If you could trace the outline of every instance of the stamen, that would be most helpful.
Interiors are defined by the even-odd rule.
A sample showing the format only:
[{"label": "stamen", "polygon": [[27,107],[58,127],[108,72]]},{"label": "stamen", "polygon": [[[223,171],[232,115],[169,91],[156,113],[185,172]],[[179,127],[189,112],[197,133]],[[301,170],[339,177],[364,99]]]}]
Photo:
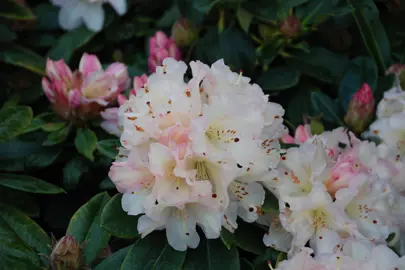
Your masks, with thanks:
[{"label": "stamen", "polygon": [[244,70],[240,70],[239,76],[235,84],[236,85],[238,85],[242,77],[243,71]]}]

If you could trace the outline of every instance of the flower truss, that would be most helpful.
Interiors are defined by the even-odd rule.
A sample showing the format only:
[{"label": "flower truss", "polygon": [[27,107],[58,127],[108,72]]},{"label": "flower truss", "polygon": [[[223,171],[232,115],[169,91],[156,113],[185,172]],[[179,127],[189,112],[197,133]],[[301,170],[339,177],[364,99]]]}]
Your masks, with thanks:
[{"label": "flower truss", "polygon": [[201,228],[207,238],[218,238],[222,227],[232,232],[237,228],[237,216],[248,222],[254,222],[261,213],[261,207],[266,196],[261,181],[270,178],[280,159],[280,150],[279,139],[287,131],[282,124],[284,111],[280,105],[271,103],[258,85],[249,83],[251,79],[230,71],[221,59],[210,67],[200,62],[191,62],[192,77],[187,84],[184,80],[187,65],[172,58],[166,58],[163,62],[163,66],[158,66],[155,73],[149,76],[142,86],[121,105],[118,113],[123,129],[121,137],[122,148],[109,173],[119,192],[123,193],[122,207],[130,215],[143,215],[139,218],[138,230],[143,237],[155,230],[165,229],[169,244],[178,251],[197,247],[200,239],[196,229],[197,224]]}]

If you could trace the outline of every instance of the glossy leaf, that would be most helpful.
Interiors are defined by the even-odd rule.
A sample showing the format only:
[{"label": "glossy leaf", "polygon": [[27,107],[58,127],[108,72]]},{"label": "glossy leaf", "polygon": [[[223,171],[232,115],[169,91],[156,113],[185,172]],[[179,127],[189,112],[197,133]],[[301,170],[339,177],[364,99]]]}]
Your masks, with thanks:
[{"label": "glossy leaf", "polygon": [[321,92],[313,92],[311,95],[311,99],[313,108],[316,113],[321,113],[323,118],[324,119],[329,122],[341,124],[342,123],[338,115],[338,109],[337,104],[333,102],[331,98]]},{"label": "glossy leaf", "polygon": [[92,269],[95,270],[113,270],[117,269],[117,270],[121,269],[121,266],[128,254],[130,252],[134,245],[129,246],[121,249],[115,252],[109,256],[96,266]]},{"label": "glossy leaf", "polygon": [[63,189],[54,185],[39,179],[31,176],[15,174],[5,173],[0,173],[0,186],[2,186],[14,189],[32,193],[47,194],[57,194],[65,192]]},{"label": "glossy leaf", "polygon": [[61,153],[63,149],[57,146],[46,148],[41,151],[41,152],[30,155],[26,157],[24,161],[26,169],[28,170],[33,169],[43,168],[49,166],[55,162]]},{"label": "glossy leaf", "polygon": [[6,49],[0,51],[0,60],[5,62],[5,63],[21,67],[31,71],[40,75],[45,75],[45,58],[26,48],[17,45],[13,45]]},{"label": "glossy leaf", "polygon": [[20,191],[4,187],[0,187],[0,203],[11,206],[31,217],[38,217],[39,215],[40,209],[33,196],[25,192]]},{"label": "glossy leaf", "polygon": [[10,42],[16,39],[17,37],[16,33],[14,32],[10,29],[4,24],[0,25],[0,42]]},{"label": "glossy leaf", "polygon": [[229,232],[227,229],[223,228],[222,229],[220,235],[220,237],[225,246],[230,250],[235,241],[235,237],[234,233]]},{"label": "glossy leaf", "polygon": [[144,238],[137,241],[126,257],[121,267],[121,270],[139,270],[143,269],[154,270],[165,270],[180,269],[186,257],[186,252],[175,251],[167,242],[166,240],[165,232],[160,232],[156,231]]},{"label": "glossy leaf", "polygon": [[76,211],[72,217],[66,232],[66,235],[73,235],[77,241],[81,243],[86,242],[86,245],[83,251],[84,261],[85,263],[89,263],[95,259],[101,250],[105,248],[108,242],[110,235],[101,227],[100,223],[101,213],[110,198],[107,193],[100,193],[94,197]]},{"label": "glossy leaf", "polygon": [[206,240],[202,238],[199,245],[196,249],[192,249],[188,250],[186,259],[183,266],[183,270],[239,270],[240,266],[238,254],[238,250],[234,244],[229,251],[220,239]]},{"label": "glossy leaf", "polygon": [[254,266],[246,259],[245,258],[241,258],[240,261],[240,269],[243,270],[255,270]]},{"label": "glossy leaf", "polygon": [[79,157],[73,157],[67,164],[63,169],[63,180],[65,189],[68,190],[74,189],[78,184],[83,173],[87,172],[89,168],[88,167],[84,160],[83,160]]},{"label": "glossy leaf", "polygon": [[134,238],[139,236],[137,228],[138,216],[132,216],[127,214],[122,208],[121,202],[122,198],[122,194],[116,194],[107,204],[104,208],[101,215],[101,226],[113,236],[121,238]]},{"label": "glossy leaf", "polygon": [[263,242],[263,236],[265,232],[259,229],[252,224],[244,223],[246,222],[239,221],[237,230],[235,232],[235,241],[237,246],[242,249],[251,253],[258,255],[262,253],[266,247]]},{"label": "glossy leaf", "polygon": [[53,132],[48,135],[47,138],[43,143],[44,146],[50,146],[55,145],[61,143],[65,141],[69,135],[70,131],[71,131],[72,127],[71,125],[66,125],[66,126],[59,130]]},{"label": "glossy leaf", "polygon": [[97,147],[97,137],[95,133],[91,130],[86,128],[87,129],[78,129],[76,134],[75,141],[75,145],[78,152],[87,158],[92,161],[94,160],[94,154],[93,154]]},{"label": "glossy leaf", "polygon": [[101,189],[115,189],[115,185],[108,176],[106,177],[100,182],[99,187]]},{"label": "glossy leaf", "polygon": [[251,14],[244,9],[243,8],[239,8],[236,15],[237,15],[238,21],[242,29],[247,33],[248,33],[250,25],[251,25],[253,18],[252,14]]},{"label": "glossy leaf", "polygon": [[33,115],[31,107],[25,106],[10,106],[8,107],[3,107],[0,111],[0,142],[4,142],[13,138],[22,133],[23,133],[24,129],[30,125]]},{"label": "glossy leaf", "polygon": [[284,67],[277,67],[271,68],[265,72],[258,78],[257,83],[262,87],[264,91],[278,91],[287,89],[292,87],[298,84],[300,75],[300,72],[290,67],[286,66]]},{"label": "glossy leaf", "polygon": [[2,17],[15,20],[31,20],[35,19],[35,16],[30,9],[22,4],[15,0],[3,0],[1,6],[0,13],[0,17]]},{"label": "glossy leaf", "polygon": [[65,122],[57,122],[55,123],[47,123],[43,125],[42,124],[42,129],[46,132],[54,132],[59,130],[66,126],[68,124]]},{"label": "glossy leaf", "polygon": [[[46,233],[31,219],[23,213],[12,207],[0,204],[0,241],[2,244],[0,260],[3,269],[39,269],[39,267],[45,265],[45,260],[42,261],[38,253],[49,254],[50,250],[50,239]],[[13,267],[6,267],[10,265]]]},{"label": "glossy leaf", "polygon": [[120,141],[117,139],[112,139],[110,140],[106,140],[98,141],[97,144],[97,150],[102,154],[110,158],[115,159],[118,153],[118,148],[120,145]]}]

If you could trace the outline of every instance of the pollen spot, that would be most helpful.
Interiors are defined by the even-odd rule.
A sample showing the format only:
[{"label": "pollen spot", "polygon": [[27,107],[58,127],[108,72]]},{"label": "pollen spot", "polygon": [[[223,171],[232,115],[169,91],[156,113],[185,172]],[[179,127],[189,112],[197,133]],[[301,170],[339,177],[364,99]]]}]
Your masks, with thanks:
[{"label": "pollen spot", "polygon": [[188,90],[185,91],[187,92],[185,92],[187,97],[191,97],[191,92],[188,88]]},{"label": "pollen spot", "polygon": [[135,125],[136,130],[140,132],[144,132],[144,129],[142,127]]},{"label": "pollen spot", "polygon": [[252,208],[251,206],[249,209],[249,212],[253,212],[254,210],[253,206]]},{"label": "pollen spot", "polygon": [[284,156],[281,157],[282,160],[286,160],[286,157]]},{"label": "pollen spot", "polygon": [[170,99],[169,98],[168,104],[172,104],[172,100]]},{"label": "pollen spot", "polygon": [[319,236],[319,239],[322,240],[324,238],[321,236]]},{"label": "pollen spot", "polygon": [[235,144],[237,142],[239,142],[239,138],[235,138],[234,140]]},{"label": "pollen spot", "polygon": [[373,220],[373,224],[377,224],[377,221],[375,220]]},{"label": "pollen spot", "polygon": [[238,163],[237,162],[237,167],[240,168],[244,167]]},{"label": "pollen spot", "polygon": [[191,235],[187,232],[186,234],[185,232],[186,236],[187,236]]},{"label": "pollen spot", "polygon": [[212,196],[212,198],[217,198],[217,194],[213,193]]},{"label": "pollen spot", "polygon": [[279,117],[281,116],[277,115],[273,117],[276,119],[281,118]]},{"label": "pollen spot", "polygon": [[379,130],[373,130],[372,133],[376,135],[379,134]]},{"label": "pollen spot", "polygon": [[132,121],[137,120],[137,117],[133,116],[135,117],[127,117],[127,119]]},{"label": "pollen spot", "polygon": [[284,172],[284,175],[288,175],[288,172]]}]

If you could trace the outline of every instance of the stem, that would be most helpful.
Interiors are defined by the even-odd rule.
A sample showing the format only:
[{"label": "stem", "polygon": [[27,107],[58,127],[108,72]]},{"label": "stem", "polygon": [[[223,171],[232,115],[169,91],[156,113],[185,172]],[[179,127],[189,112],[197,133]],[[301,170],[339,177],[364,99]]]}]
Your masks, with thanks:
[{"label": "stem", "polygon": [[291,129],[295,131],[296,127],[288,120],[284,118],[285,119],[283,119],[285,124],[291,128]]},{"label": "stem", "polygon": [[218,33],[221,34],[223,32],[225,23],[225,14],[224,9],[220,9],[220,17],[218,23]]}]

